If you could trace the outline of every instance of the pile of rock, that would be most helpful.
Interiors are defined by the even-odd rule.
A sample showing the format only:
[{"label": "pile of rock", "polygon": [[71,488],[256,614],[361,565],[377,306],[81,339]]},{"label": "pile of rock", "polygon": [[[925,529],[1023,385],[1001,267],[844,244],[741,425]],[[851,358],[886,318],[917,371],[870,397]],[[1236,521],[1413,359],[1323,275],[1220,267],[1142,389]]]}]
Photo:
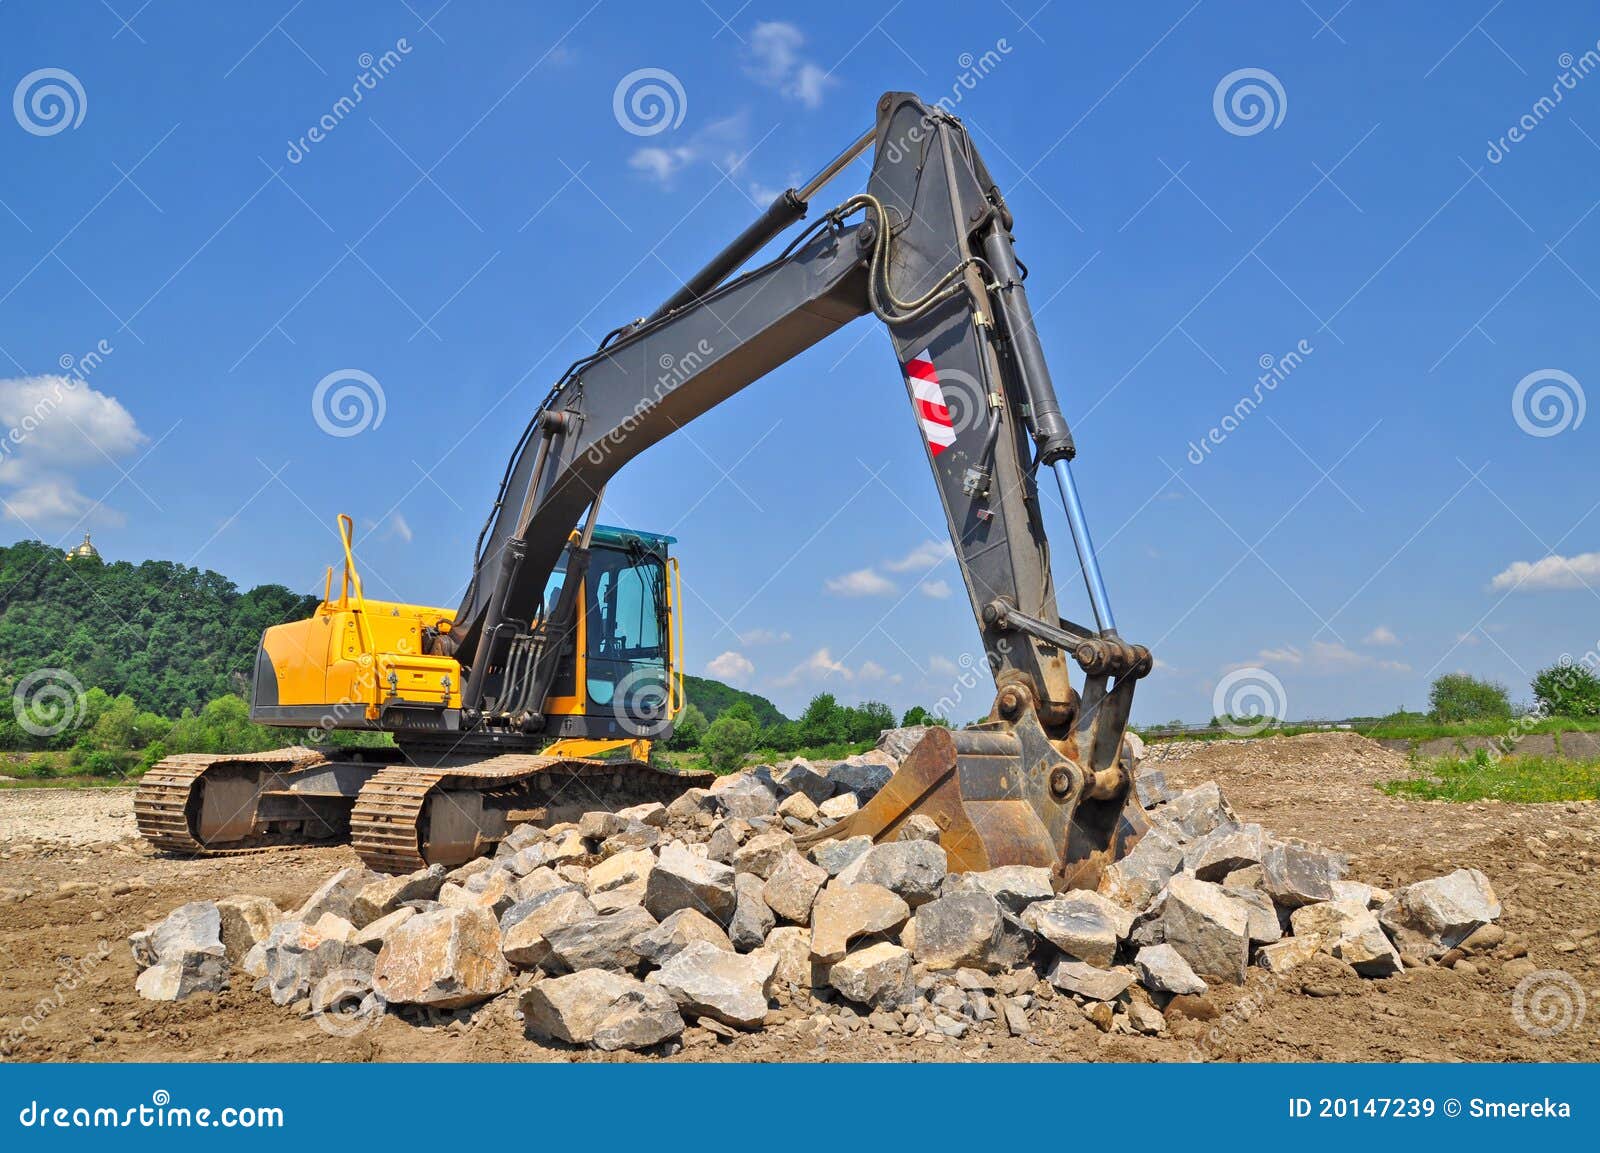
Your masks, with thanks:
[{"label": "pile of rock", "polygon": [[330,877],[298,910],[287,915],[259,896],[191,903],[132,939],[142,996],[167,1000],[224,985],[230,966],[244,970],[276,1003],[373,1019],[389,1007],[460,1009],[512,994],[528,1036],[607,1050],[671,1045],[690,1024],[723,1034],[809,1018],[820,1001],[885,1033],[946,1040],[991,1027],[1025,1035],[1038,1002],[1067,997],[1101,1029],[1158,1034],[1173,1000],[1244,982],[1250,963],[1281,973],[1324,953],[1365,976],[1382,977],[1451,953],[1501,912],[1484,875],[1466,869],[1389,893],[1346,878],[1340,855],[1276,838],[1256,824],[1241,822],[1215,783],[1171,795],[1159,771],[1140,773],[1137,787],[1151,830],[1093,891],[1055,892],[1046,869],[1012,865],[980,873],[950,873],[934,822],[913,818],[895,841],[873,845],[865,836],[827,841],[802,854],[794,837],[850,815],[888,781],[914,737],[896,730],[871,753],[824,767],[799,760],[724,777],[667,805],[651,804],[546,828],[520,826],[489,859],[392,878],[351,866]]}]

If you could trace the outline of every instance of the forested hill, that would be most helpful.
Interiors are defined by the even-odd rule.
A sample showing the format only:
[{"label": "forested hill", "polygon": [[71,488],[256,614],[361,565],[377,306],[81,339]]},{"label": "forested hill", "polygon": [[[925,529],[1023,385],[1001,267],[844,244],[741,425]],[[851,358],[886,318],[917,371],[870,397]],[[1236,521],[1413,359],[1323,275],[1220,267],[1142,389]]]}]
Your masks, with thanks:
[{"label": "forested hill", "polygon": [[741,701],[749,703],[761,727],[769,728],[789,720],[771,701],[762,696],[732,687],[712,679],[686,675],[684,679],[687,700],[702,711],[708,721],[713,721],[728,708]]},{"label": "forested hill", "polygon": [[258,640],[267,626],[310,614],[318,599],[268,584],[242,592],[223,575],[166,561],[105,563],[94,557],[65,558],[60,550],[32,540],[0,548],[0,685],[43,666],[67,669],[85,686],[133,698],[140,709],[175,718],[186,708],[198,711],[208,702],[229,692],[247,696]]},{"label": "forested hill", "polygon": [[[85,687],[99,687],[111,696],[129,695],[140,709],[176,719],[186,708],[199,712],[207,702],[229,693],[247,697],[257,643],[265,627],[311,614],[317,597],[299,595],[280,585],[263,585],[243,593],[223,575],[166,561],[105,563],[94,557],[65,558],[59,549],[31,541],[0,548],[0,688],[39,667],[68,669]],[[739,700],[750,704],[763,729],[788,720],[768,699],[706,678],[686,676],[686,695],[711,721]]]}]

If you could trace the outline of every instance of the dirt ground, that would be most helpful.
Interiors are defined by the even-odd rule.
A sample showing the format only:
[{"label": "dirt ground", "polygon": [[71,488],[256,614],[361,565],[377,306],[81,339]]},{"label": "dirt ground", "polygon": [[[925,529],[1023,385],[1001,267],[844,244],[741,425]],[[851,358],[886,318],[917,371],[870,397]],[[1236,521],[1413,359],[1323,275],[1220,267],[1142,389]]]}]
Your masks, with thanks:
[{"label": "dirt ground", "polygon": [[[252,990],[241,973],[230,990],[173,1004],[145,1003],[134,994],[135,967],[124,938],[188,900],[258,892],[292,909],[329,873],[356,860],[347,848],[284,850],[223,859],[185,860],[156,855],[132,835],[131,791],[0,790],[0,1048],[10,1060],[417,1061],[723,1060],[1066,1061],[1270,1060],[1274,1061],[1593,1060],[1600,1056],[1600,804],[1451,804],[1386,797],[1372,786],[1406,771],[1401,756],[1351,734],[1320,734],[1286,739],[1154,746],[1147,761],[1180,787],[1216,779],[1243,819],[1350,854],[1350,877],[1388,888],[1471,865],[1488,874],[1504,905],[1508,944],[1455,969],[1425,967],[1382,981],[1362,980],[1338,962],[1320,960],[1280,978],[1253,968],[1246,988],[1213,990],[1184,1014],[1170,1010],[1168,1036],[1104,1034],[1060,994],[1034,1004],[1029,1034],[1015,1038],[995,1024],[955,1041],[880,1033],[861,1018],[783,1007],[763,1032],[724,1038],[692,1025],[672,1056],[605,1055],[527,1041],[514,1015],[515,991],[471,1013],[407,1020],[392,1012],[359,1037],[336,1037]],[[1514,1021],[1512,1003],[1518,972],[1502,970],[1522,950],[1539,970],[1564,970],[1585,991],[1591,1012],[1554,1037],[1532,1037]]]}]

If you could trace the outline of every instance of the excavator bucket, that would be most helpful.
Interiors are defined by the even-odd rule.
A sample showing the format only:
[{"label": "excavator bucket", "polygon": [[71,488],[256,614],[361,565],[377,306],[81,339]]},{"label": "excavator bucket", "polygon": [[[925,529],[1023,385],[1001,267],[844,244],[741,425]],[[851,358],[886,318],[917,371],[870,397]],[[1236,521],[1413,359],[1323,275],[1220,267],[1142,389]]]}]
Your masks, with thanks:
[{"label": "excavator bucket", "polygon": [[1006,728],[998,726],[955,731],[932,727],[905,758],[888,784],[859,811],[827,829],[797,839],[803,849],[829,839],[869,836],[875,843],[899,839],[912,816],[926,816],[936,824],[951,872],[982,871],[1010,864],[1049,867],[1056,889],[1095,888],[1104,869],[1131,849],[1147,828],[1131,787],[1132,769],[1123,756],[1109,774],[1085,773],[1033,724]]}]

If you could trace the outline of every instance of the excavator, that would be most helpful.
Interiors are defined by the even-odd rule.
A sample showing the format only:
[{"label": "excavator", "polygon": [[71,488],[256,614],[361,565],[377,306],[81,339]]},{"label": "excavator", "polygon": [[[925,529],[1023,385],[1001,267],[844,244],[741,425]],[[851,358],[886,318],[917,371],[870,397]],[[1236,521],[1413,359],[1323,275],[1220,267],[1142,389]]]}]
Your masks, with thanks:
[{"label": "excavator", "polygon": [[[682,704],[681,580],[669,537],[599,524],[606,483],[633,457],[856,319],[870,314],[887,328],[919,427],[997,694],[986,720],[959,730],[931,726],[880,791],[849,818],[802,838],[903,836],[913,816],[933,820],[954,871],[1020,864],[1048,867],[1060,888],[1091,884],[1143,834],[1126,728],[1136,683],[1153,667],[1149,650],[1120,638],[1071,466],[1077,452],[1042,352],[1013,239],[1013,213],[958,117],[909,93],[890,91],[877,102],[875,123],[804,185],[790,189],[654,311],[614,330],[559,377],[520,435],[479,538],[465,595],[456,609],[366,599],[354,558],[352,521],[340,517],[344,570],[310,618],[268,628],[256,656],[251,717],[266,726],[390,733],[392,747],[297,746],[262,754],[169,756],[146,772],[134,802],[138,825],[153,845],[180,853],[213,854],[347,838],[368,866],[393,873],[488,853],[518,824],[673,798],[712,779],[651,764],[649,743],[669,738]],[[1094,626],[1060,616],[1041,504],[1041,476],[1053,477],[1063,503]],[[813,196],[872,147],[867,187],[814,219],[767,262],[745,269],[755,255],[807,216]]]}]

